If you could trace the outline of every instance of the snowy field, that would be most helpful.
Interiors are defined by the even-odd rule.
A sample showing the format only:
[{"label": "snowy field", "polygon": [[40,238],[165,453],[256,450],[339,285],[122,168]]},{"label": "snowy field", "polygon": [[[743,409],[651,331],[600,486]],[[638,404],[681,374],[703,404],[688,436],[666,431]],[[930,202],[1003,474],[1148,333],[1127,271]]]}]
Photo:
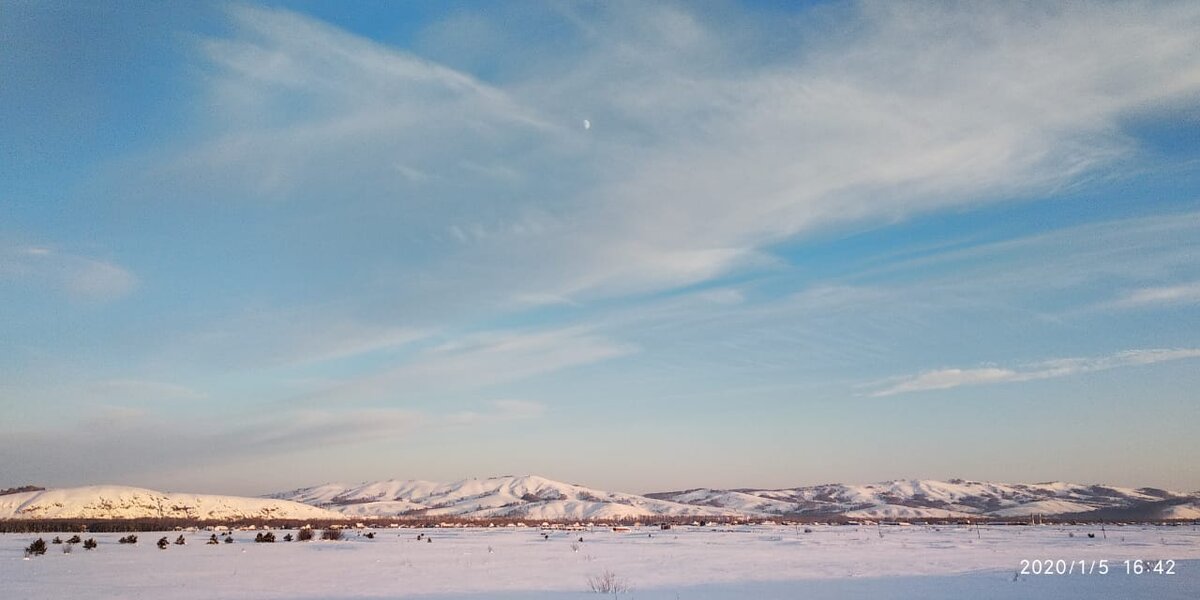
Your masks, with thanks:
[{"label": "snowy field", "polygon": [[[0,596],[7,599],[85,597],[94,600],[113,598],[506,598],[594,598],[587,580],[609,570],[629,588],[621,597],[633,599],[832,598],[1079,598],[1200,598],[1200,531],[1195,527],[1109,526],[1106,539],[1097,526],[983,527],[886,526],[882,527],[818,526],[806,533],[802,528],[757,526],[720,529],[681,527],[668,531],[647,528],[628,531],[550,532],[547,540],[538,529],[377,529],[375,540],[347,530],[347,540],[254,544],[254,532],[235,532],[233,544],[206,545],[208,532],[186,533],[187,544],[160,550],[153,543],[165,534],[173,541],[179,533],[140,533],[137,546],[117,545],[118,534],[93,534],[100,548],[90,552],[76,546],[69,555],[53,544],[46,555],[25,560],[22,549],[39,536],[49,542],[57,534],[0,534]],[[1022,559],[1079,562],[1108,561],[1109,574],[1017,575]],[[1126,560],[1174,560],[1174,574],[1126,574]],[[416,540],[425,533],[433,542]]]}]

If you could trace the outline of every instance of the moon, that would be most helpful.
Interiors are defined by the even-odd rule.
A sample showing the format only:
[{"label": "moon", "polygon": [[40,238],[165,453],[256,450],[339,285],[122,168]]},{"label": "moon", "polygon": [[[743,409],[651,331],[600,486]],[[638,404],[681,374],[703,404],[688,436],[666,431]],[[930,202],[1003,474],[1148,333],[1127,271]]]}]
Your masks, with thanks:
[{"label": "moon", "polygon": [[589,130],[591,126],[591,124],[590,120],[584,118],[583,123],[583,127],[585,130]]}]

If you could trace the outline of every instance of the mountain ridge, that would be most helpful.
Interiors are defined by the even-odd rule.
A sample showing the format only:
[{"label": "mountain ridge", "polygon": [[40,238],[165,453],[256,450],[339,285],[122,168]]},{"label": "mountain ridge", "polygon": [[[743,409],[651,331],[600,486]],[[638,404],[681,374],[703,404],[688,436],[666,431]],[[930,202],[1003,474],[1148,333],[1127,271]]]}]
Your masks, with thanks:
[{"label": "mountain ridge", "polygon": [[736,489],[693,488],[688,490],[650,493],[640,495],[603,491],[531,475],[466,479],[447,483],[395,479],[350,485],[331,483],[279,493],[268,497],[292,500],[361,517],[400,517],[513,518],[554,520],[668,517],[816,517],[921,519],[964,518],[1007,519],[1032,516],[1085,515],[1096,512],[1141,514],[1156,506],[1170,514],[1161,518],[1187,519],[1200,518],[1200,493],[1182,493],[1147,487],[1138,488],[1057,482],[1014,484],[961,480],[900,479],[868,484],[826,484],[775,489],[740,488]]},{"label": "mountain ridge", "polygon": [[1020,484],[961,480],[902,479],[866,484],[825,484],[773,489],[741,488],[731,489],[703,488],[636,494],[606,491],[531,475],[463,479],[449,483],[396,479],[353,484],[331,483],[285,491],[258,498],[166,492],[128,486],[106,485],[29,491],[0,495],[0,520],[71,519],[183,519],[200,521],[275,519],[347,520],[356,518],[577,521],[688,519],[977,519],[1022,520],[1038,516],[1062,519],[1125,520],[1200,520],[1200,492],[1184,493],[1149,487],[1135,488],[1055,482]]},{"label": "mountain ridge", "polygon": [[111,485],[95,485],[69,488],[60,488],[13,493],[0,496],[0,519],[25,520],[48,519],[176,519],[200,521],[228,521],[248,519],[308,519],[317,520],[346,519],[346,515],[305,504],[282,500],[220,495],[165,492],[131,486]]}]

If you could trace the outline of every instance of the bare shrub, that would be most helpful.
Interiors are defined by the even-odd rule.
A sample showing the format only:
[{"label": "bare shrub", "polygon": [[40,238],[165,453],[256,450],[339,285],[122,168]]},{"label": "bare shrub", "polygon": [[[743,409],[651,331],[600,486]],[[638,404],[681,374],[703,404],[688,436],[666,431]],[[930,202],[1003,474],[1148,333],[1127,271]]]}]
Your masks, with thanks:
[{"label": "bare shrub", "polygon": [[588,578],[587,583],[591,592],[605,594],[619,594],[629,592],[629,587],[628,582],[621,578],[611,571],[605,570],[599,575]]},{"label": "bare shrub", "polygon": [[89,538],[88,540],[84,541],[82,545],[85,550],[94,550],[97,546],[97,541],[93,538]]},{"label": "bare shrub", "polygon": [[343,531],[340,529],[329,528],[322,531],[321,540],[338,541],[343,539]]},{"label": "bare shrub", "polygon": [[301,529],[299,532],[297,537],[298,541],[310,541],[314,538],[314,534],[312,529]]}]

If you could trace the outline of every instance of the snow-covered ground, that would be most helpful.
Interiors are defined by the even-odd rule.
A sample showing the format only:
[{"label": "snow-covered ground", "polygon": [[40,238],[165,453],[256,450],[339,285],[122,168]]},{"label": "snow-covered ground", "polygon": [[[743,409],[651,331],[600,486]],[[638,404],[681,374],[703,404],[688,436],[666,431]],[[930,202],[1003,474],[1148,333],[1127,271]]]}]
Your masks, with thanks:
[{"label": "snow-covered ground", "polygon": [[[348,530],[348,540],[253,544],[254,532],[237,532],[233,544],[205,545],[206,532],[186,533],[187,545],[158,550],[152,543],[164,534],[141,533],[137,546],[117,545],[118,534],[94,534],[101,546],[93,552],[76,547],[69,555],[53,544],[46,555],[26,560],[21,549],[39,535],[0,534],[0,597],[16,599],[53,597],[120,598],[309,598],[336,599],[396,597],[477,598],[588,598],[588,579],[609,570],[631,588],[625,598],[673,599],[756,598],[1200,598],[1200,532],[1194,527],[1129,526],[1108,528],[1106,540],[1098,527],[958,527],[886,526],[880,527],[818,526],[807,532],[797,527],[754,527],[609,530],[549,532],[549,540],[536,528],[377,530],[375,540]],[[1022,560],[1109,561],[1108,575],[1015,575]],[[1125,560],[1175,560],[1174,575],[1125,575]],[[420,533],[432,538],[432,542],[416,540]],[[49,542],[55,534],[40,535]]]}]

